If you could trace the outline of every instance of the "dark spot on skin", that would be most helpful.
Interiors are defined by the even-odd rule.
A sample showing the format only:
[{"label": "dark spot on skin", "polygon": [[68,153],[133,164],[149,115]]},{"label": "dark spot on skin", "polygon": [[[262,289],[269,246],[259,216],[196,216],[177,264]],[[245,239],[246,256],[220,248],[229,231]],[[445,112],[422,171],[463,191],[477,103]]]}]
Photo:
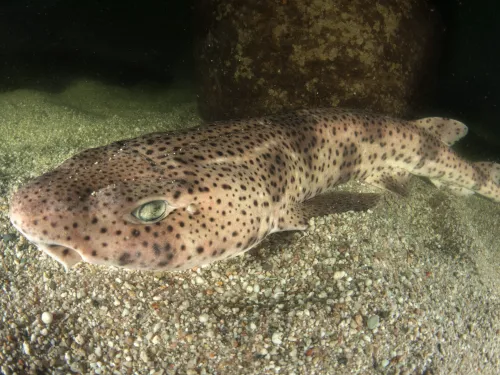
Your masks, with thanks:
[{"label": "dark spot on skin", "polygon": [[119,258],[118,260],[120,265],[124,266],[125,265],[132,263],[133,261],[130,259],[131,257],[130,253],[126,252],[124,252]]},{"label": "dark spot on skin", "polygon": [[201,246],[200,246],[196,248],[197,253],[198,253],[200,254],[204,252],[204,248]]},{"label": "dark spot on skin", "polygon": [[156,244],[153,244],[153,249],[155,256],[160,256],[161,252],[161,248],[159,244],[158,243],[154,243]]},{"label": "dark spot on skin", "polygon": [[93,255],[91,256],[97,256],[97,251],[95,250],[93,250],[91,254]]},{"label": "dark spot on skin", "polygon": [[131,236],[138,237],[140,235],[140,231],[136,229],[133,229],[131,233],[133,235]]}]

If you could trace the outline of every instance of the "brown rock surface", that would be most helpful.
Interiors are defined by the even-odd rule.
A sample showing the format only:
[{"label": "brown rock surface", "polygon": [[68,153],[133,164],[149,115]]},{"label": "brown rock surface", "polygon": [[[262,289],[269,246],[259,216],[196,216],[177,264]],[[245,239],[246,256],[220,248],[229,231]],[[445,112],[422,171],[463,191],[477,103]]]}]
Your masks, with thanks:
[{"label": "brown rock surface", "polygon": [[423,0],[391,0],[376,2],[357,0],[272,1],[266,0],[205,0],[197,5],[196,37],[198,70],[200,81],[199,107],[203,117],[208,120],[253,116],[306,107],[339,106],[365,109],[397,115],[403,115],[419,102],[429,89],[436,66],[436,48],[439,44],[438,15]]}]

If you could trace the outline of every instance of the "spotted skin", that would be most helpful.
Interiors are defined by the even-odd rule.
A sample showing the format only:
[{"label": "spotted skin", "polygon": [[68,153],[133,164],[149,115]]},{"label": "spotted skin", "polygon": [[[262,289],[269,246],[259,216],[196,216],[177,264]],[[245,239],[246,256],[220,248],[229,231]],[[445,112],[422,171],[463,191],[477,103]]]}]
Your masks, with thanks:
[{"label": "spotted skin", "polygon": [[[351,209],[364,209],[376,203],[375,195],[348,195],[322,194],[328,189],[352,179],[364,181],[400,194],[406,193],[406,183],[411,174],[428,177],[437,184],[448,186],[459,194],[478,193],[495,201],[500,201],[500,169],[497,163],[469,163],[459,158],[448,146],[466,133],[466,127],[459,122],[440,118],[407,121],[334,109],[301,110],[283,115],[238,121],[222,122],[174,133],[156,133],[83,151],[56,168],[22,187],[13,195],[10,208],[10,220],[29,240],[68,268],[81,261],[98,264],[145,270],[180,270],[227,258],[253,247],[270,233],[286,230],[304,230],[311,216]],[[132,214],[139,207],[151,201],[166,202],[166,216],[158,222],[143,222]]]}]

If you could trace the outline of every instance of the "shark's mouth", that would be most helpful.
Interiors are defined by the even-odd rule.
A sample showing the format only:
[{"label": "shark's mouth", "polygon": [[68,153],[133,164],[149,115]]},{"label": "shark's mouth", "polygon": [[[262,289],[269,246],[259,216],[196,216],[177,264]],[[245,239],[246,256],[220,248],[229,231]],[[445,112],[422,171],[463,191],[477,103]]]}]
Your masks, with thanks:
[{"label": "shark's mouth", "polygon": [[63,265],[67,270],[83,260],[82,256],[75,249],[55,243],[50,243],[39,241],[35,239],[29,234],[19,225],[11,218],[12,225],[28,239],[32,243],[41,250]]}]

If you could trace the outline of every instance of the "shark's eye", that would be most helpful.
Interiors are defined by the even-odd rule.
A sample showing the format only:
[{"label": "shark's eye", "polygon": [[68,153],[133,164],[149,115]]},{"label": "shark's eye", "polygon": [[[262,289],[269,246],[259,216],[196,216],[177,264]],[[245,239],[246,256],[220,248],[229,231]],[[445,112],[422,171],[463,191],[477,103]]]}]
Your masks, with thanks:
[{"label": "shark's eye", "polygon": [[156,222],[162,219],[166,216],[167,210],[167,203],[162,200],[154,200],[156,201],[151,201],[144,204],[136,208],[132,213],[134,217],[143,222]]}]

